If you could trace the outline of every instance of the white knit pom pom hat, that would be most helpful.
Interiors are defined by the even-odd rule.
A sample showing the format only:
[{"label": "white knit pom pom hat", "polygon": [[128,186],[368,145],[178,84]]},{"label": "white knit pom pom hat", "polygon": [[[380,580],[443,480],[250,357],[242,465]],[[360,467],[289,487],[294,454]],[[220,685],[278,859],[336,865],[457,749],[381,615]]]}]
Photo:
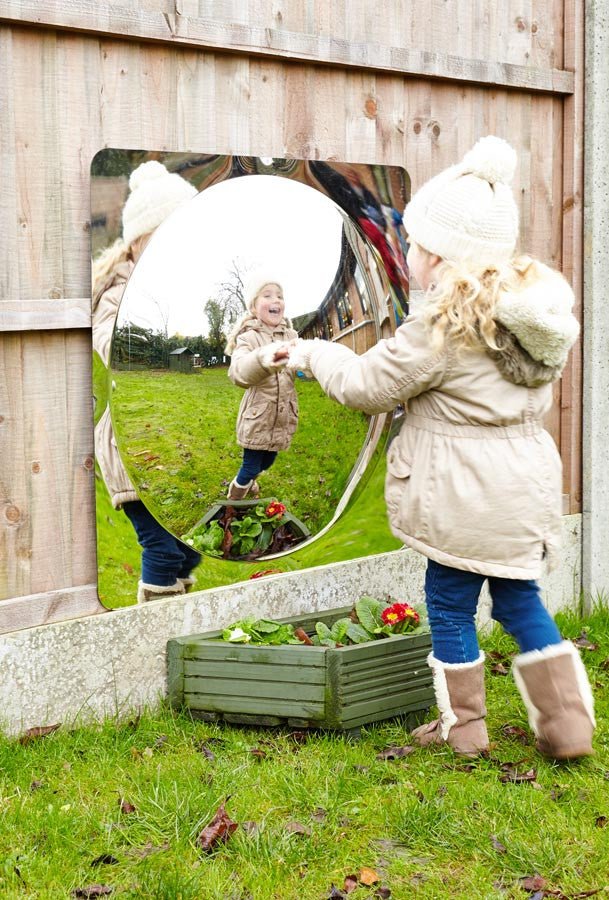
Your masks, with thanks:
[{"label": "white knit pom pom hat", "polygon": [[482,265],[504,261],[514,254],[518,236],[518,209],[510,186],[516,167],[517,157],[513,148],[503,139],[490,135],[480,139],[459,164],[450,167],[428,181],[417,191],[406,208],[403,219],[410,241],[450,262],[471,262]]},{"label": "white knit pom pom hat", "polygon": [[179,206],[186,201],[191,199],[198,193],[196,188],[179,175],[168,171],[162,163],[153,160],[141,164],[131,174],[129,181],[130,193],[124,206],[122,215],[123,231],[123,238],[126,244],[130,244],[139,237],[152,232]]},{"label": "white knit pom pom hat", "polygon": [[257,269],[247,276],[244,287],[244,298],[248,309],[251,313],[255,313],[254,306],[256,298],[264,287],[268,284],[277,284],[283,292],[282,284],[278,277],[278,272],[261,268]]}]

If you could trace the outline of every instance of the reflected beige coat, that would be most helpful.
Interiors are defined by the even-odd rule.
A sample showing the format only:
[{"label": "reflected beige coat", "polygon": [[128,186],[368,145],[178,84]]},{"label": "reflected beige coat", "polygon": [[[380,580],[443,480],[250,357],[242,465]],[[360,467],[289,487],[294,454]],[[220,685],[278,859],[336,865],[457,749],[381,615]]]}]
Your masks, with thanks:
[{"label": "reflected beige coat", "polygon": [[[448,345],[440,353],[431,350],[430,335],[421,313],[411,314],[390,340],[384,340],[360,357],[343,346],[316,341],[310,355],[310,369],[324,390],[337,401],[373,414],[392,410],[401,403],[407,408],[402,427],[388,449],[385,494],[391,529],[405,544],[441,564],[484,575],[520,579],[535,579],[540,575],[544,558],[550,566],[556,561],[560,544],[562,477],[561,461],[552,437],[542,428],[542,419],[552,405],[551,380],[557,378],[579,327],[571,314],[572,292],[562,277],[543,267],[544,277],[529,290],[529,297],[517,298],[511,308],[520,337],[516,342],[513,329],[500,328],[501,351],[492,357],[482,350],[460,350]],[[533,307],[530,300],[559,310],[558,316],[542,314],[544,328],[526,323]],[[534,348],[536,360],[522,346]],[[531,326],[536,329],[531,341],[527,340]]]},{"label": "reflected beige coat", "polygon": [[[107,406],[94,428],[95,455],[114,508],[120,507],[123,503],[139,499],[120,457],[112,425],[109,406]],[[129,260],[119,265],[107,287],[95,302],[92,310],[93,330],[93,350],[98,353],[104,365],[108,368],[111,339],[120,303],[128,280],[135,265]]]},{"label": "reflected beige coat", "polygon": [[294,374],[284,369],[278,371],[265,369],[261,361],[261,349],[273,342],[289,341],[297,337],[297,332],[284,322],[273,329],[256,319],[251,319],[237,337],[228,374],[233,383],[247,389],[241,401],[236,426],[237,442],[241,447],[260,450],[279,451],[288,449],[298,423],[298,402],[294,384]]}]

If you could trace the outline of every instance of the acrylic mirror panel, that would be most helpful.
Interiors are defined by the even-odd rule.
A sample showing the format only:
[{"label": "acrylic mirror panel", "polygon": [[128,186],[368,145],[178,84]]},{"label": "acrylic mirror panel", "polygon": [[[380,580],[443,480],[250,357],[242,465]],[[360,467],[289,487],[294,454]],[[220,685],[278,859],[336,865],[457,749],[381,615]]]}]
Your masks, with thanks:
[{"label": "acrylic mirror panel", "polygon": [[[198,193],[175,209],[157,228],[134,265],[130,260],[116,290],[110,341],[107,320],[94,305],[94,378],[96,400],[97,510],[99,597],[109,607],[134,603],[142,556],[132,524],[122,508],[114,508],[102,474],[105,442],[112,428],[121,463],[145,510],[171,535],[188,541],[203,518],[226,500],[227,487],[239,468],[242,450],[236,442],[235,426],[243,389],[230,382],[224,345],[236,318],[243,314],[244,294],[251,272],[276,272],[284,290],[286,311],[300,337],[339,341],[360,354],[391,333],[408,310],[404,235],[400,220],[409,188],[406,173],[398,168],[303,161],[108,150],[97,155],[92,168],[92,225],[94,258],[120,234],[122,206],[129,195],[128,176],[144,162],[154,158],[194,186]],[[299,421],[290,446],[260,478],[261,497],[278,499],[304,528],[296,544],[278,542],[237,561],[230,554],[204,556],[196,568],[197,590],[234,582],[265,572],[292,570],[388,550],[399,545],[388,532],[382,496],[384,449],[390,424],[385,416],[370,418],[331,402],[311,379],[295,377]]]}]

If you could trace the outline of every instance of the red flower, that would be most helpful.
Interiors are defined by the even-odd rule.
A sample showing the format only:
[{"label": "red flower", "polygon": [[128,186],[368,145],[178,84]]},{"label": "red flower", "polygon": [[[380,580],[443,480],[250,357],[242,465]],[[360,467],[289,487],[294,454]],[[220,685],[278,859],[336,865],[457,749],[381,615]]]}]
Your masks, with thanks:
[{"label": "red flower", "polygon": [[420,621],[420,617],[416,610],[407,603],[396,603],[384,609],[381,614],[381,618],[384,624],[390,626],[395,633],[401,633],[406,630],[417,627]]},{"label": "red flower", "polygon": [[268,517],[273,517],[283,515],[286,511],[286,506],[278,501],[272,501],[265,510],[265,515]]}]

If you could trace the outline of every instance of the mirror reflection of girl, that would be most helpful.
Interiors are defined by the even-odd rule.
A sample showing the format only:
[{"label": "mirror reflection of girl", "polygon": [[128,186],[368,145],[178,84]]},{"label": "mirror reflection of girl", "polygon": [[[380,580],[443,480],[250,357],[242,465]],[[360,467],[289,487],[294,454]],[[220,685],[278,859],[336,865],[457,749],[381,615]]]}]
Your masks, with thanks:
[{"label": "mirror reflection of girl", "polygon": [[304,341],[290,351],[290,366],[311,371],[329,396],[372,414],[391,411],[400,403],[408,405],[403,426],[388,450],[385,495],[392,532],[408,546],[428,557],[425,591],[433,648],[430,660],[440,718],[414,731],[420,746],[446,742],[458,752],[471,755],[488,750],[484,681],[484,658],[477,641],[475,616],[482,583],[488,578],[493,617],[514,637],[520,649],[512,668],[541,752],[558,760],[590,755],[594,720],[592,692],[576,646],[564,640],[542,602],[537,582],[544,557],[550,566],[558,561],[561,534],[562,466],[554,441],[541,424],[554,399],[552,385],[560,376],[579,329],[572,312],[573,293],[562,275],[528,256],[515,256],[519,217],[510,185],[517,155],[506,142],[491,136],[481,139],[460,163],[432,178],[415,195],[403,214],[409,238],[408,266],[426,295],[424,303],[394,334],[358,358],[347,347]]},{"label": "mirror reflection of girl", "polygon": [[237,500],[260,495],[256,478],[272,466],[279,451],[288,449],[298,423],[298,403],[294,383],[295,373],[286,371],[288,349],[277,345],[297,339],[297,335],[285,313],[283,290],[274,273],[256,272],[249,278],[246,293],[248,310],[236,324],[228,339],[225,352],[231,359],[228,375],[235,384],[246,389],[240,405],[236,426],[237,442],[243,449],[242,465],[228,488],[228,499]]},{"label": "mirror reflection of girl", "polygon": [[[130,192],[122,212],[122,236],[93,263],[93,348],[107,369],[109,363],[110,343],[119,307],[128,279],[154,231],[176,208],[196,196],[197,190],[177,174],[171,173],[158,161],[147,161],[132,172],[129,182]],[[108,405],[95,426],[95,452],[113,507],[124,511],[134,527],[142,552],[142,570],[137,595],[138,603],[183,593],[195,582],[192,571],[202,558],[198,553],[165,530],[142,503],[121,461],[112,426]]]}]

